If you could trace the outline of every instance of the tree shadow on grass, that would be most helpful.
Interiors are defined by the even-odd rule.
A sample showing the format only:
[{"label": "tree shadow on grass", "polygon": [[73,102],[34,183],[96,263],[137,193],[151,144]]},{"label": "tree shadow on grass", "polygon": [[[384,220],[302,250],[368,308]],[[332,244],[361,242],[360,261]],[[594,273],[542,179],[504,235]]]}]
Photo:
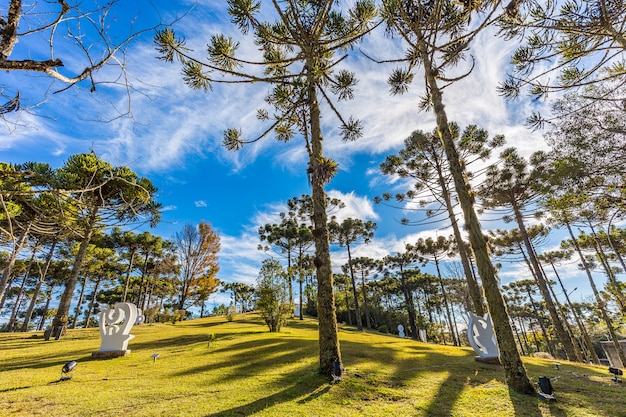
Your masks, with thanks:
[{"label": "tree shadow on grass", "polygon": [[301,405],[313,400],[328,392],[330,388],[328,380],[320,375],[312,375],[308,378],[295,382],[284,379],[274,384],[281,386],[280,390],[271,395],[262,397],[243,405],[205,415],[205,417],[222,417],[233,416],[252,415],[265,409],[281,403],[291,402],[302,396],[307,396],[296,402]]}]

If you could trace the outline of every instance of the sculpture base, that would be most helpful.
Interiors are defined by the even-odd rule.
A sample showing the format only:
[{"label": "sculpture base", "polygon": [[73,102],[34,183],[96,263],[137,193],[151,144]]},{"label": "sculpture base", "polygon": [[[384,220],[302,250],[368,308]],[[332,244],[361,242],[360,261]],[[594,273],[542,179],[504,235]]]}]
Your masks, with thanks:
[{"label": "sculpture base", "polygon": [[499,357],[487,357],[475,356],[474,358],[476,361],[489,364],[500,365]]},{"label": "sculpture base", "polygon": [[130,354],[131,350],[115,350],[113,351],[100,351],[94,352],[92,353],[92,357],[98,359],[107,359],[120,357],[127,356]]}]

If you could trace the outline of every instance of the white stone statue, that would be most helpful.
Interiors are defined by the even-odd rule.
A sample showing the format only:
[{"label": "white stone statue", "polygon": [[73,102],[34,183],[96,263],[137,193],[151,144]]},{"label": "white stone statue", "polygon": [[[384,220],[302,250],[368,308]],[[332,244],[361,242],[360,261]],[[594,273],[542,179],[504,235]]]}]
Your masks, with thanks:
[{"label": "white stone statue", "polygon": [[485,314],[485,317],[480,317],[469,311],[468,336],[469,342],[478,356],[477,359],[497,359],[499,356],[499,352],[496,341],[492,322],[489,314]]},{"label": "white stone statue", "polygon": [[427,342],[427,333],[425,329],[419,329],[418,332],[418,334],[420,341],[425,342]]},{"label": "white stone statue", "polygon": [[401,324],[400,323],[397,327],[397,328],[399,335],[400,338],[405,338],[405,330],[403,325]]},{"label": "white stone statue", "polygon": [[138,314],[137,308],[133,303],[123,303],[116,303],[113,309],[103,310],[100,314],[100,319],[99,328],[102,339],[102,343],[100,348],[100,352],[131,352],[127,350],[128,342],[135,336],[128,333],[136,322]]}]

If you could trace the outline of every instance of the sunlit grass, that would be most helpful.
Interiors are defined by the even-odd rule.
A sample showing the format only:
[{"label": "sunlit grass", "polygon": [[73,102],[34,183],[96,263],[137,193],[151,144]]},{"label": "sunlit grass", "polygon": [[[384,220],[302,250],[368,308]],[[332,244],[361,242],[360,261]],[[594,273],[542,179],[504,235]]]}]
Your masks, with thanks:
[{"label": "sunlit grass", "polygon": [[[522,395],[508,391],[501,367],[474,362],[472,349],[422,343],[374,332],[359,332],[347,326],[340,331],[341,347],[346,374],[341,382],[333,384],[318,374],[317,323],[313,320],[292,320],[282,333],[270,333],[255,313],[247,313],[228,323],[223,316],[179,323],[134,326],[131,332],[136,337],[129,342],[130,356],[106,360],[91,359],[91,353],[99,349],[100,339],[97,329],[73,330],[59,341],[44,341],[42,333],[0,334],[0,415],[23,416],[243,416],[464,416],[556,416],[561,417],[626,416],[626,400],[623,386],[612,381],[606,367],[582,366],[563,361],[558,371],[549,359],[524,358],[528,372],[534,380],[543,375],[551,378],[558,401],[547,403],[534,396]],[[72,380],[60,382],[61,368],[69,359],[78,361]],[[208,347],[209,333],[217,336]],[[156,353],[160,355],[154,362],[152,355]]]}]

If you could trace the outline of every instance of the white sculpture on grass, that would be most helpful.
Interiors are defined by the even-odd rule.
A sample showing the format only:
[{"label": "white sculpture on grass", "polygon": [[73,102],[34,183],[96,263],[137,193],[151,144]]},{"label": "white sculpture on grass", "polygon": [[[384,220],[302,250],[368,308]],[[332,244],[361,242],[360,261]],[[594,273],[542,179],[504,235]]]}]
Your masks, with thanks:
[{"label": "white sculpture on grass", "polygon": [[485,317],[480,317],[469,311],[468,335],[469,343],[477,354],[477,360],[496,360],[499,356],[499,352],[496,341],[491,318],[489,314],[485,314]]},{"label": "white sculpture on grass", "polygon": [[403,325],[401,324],[400,323],[397,327],[399,337],[401,338],[405,338],[405,330]]},{"label": "white sculpture on grass", "polygon": [[102,343],[100,348],[100,352],[117,352],[122,356],[127,354],[131,351],[127,350],[128,342],[135,336],[128,333],[136,322],[138,314],[137,308],[134,304],[124,302],[122,303],[116,303],[113,309],[109,309],[105,310],[100,313],[100,319],[99,328],[102,339]]}]

